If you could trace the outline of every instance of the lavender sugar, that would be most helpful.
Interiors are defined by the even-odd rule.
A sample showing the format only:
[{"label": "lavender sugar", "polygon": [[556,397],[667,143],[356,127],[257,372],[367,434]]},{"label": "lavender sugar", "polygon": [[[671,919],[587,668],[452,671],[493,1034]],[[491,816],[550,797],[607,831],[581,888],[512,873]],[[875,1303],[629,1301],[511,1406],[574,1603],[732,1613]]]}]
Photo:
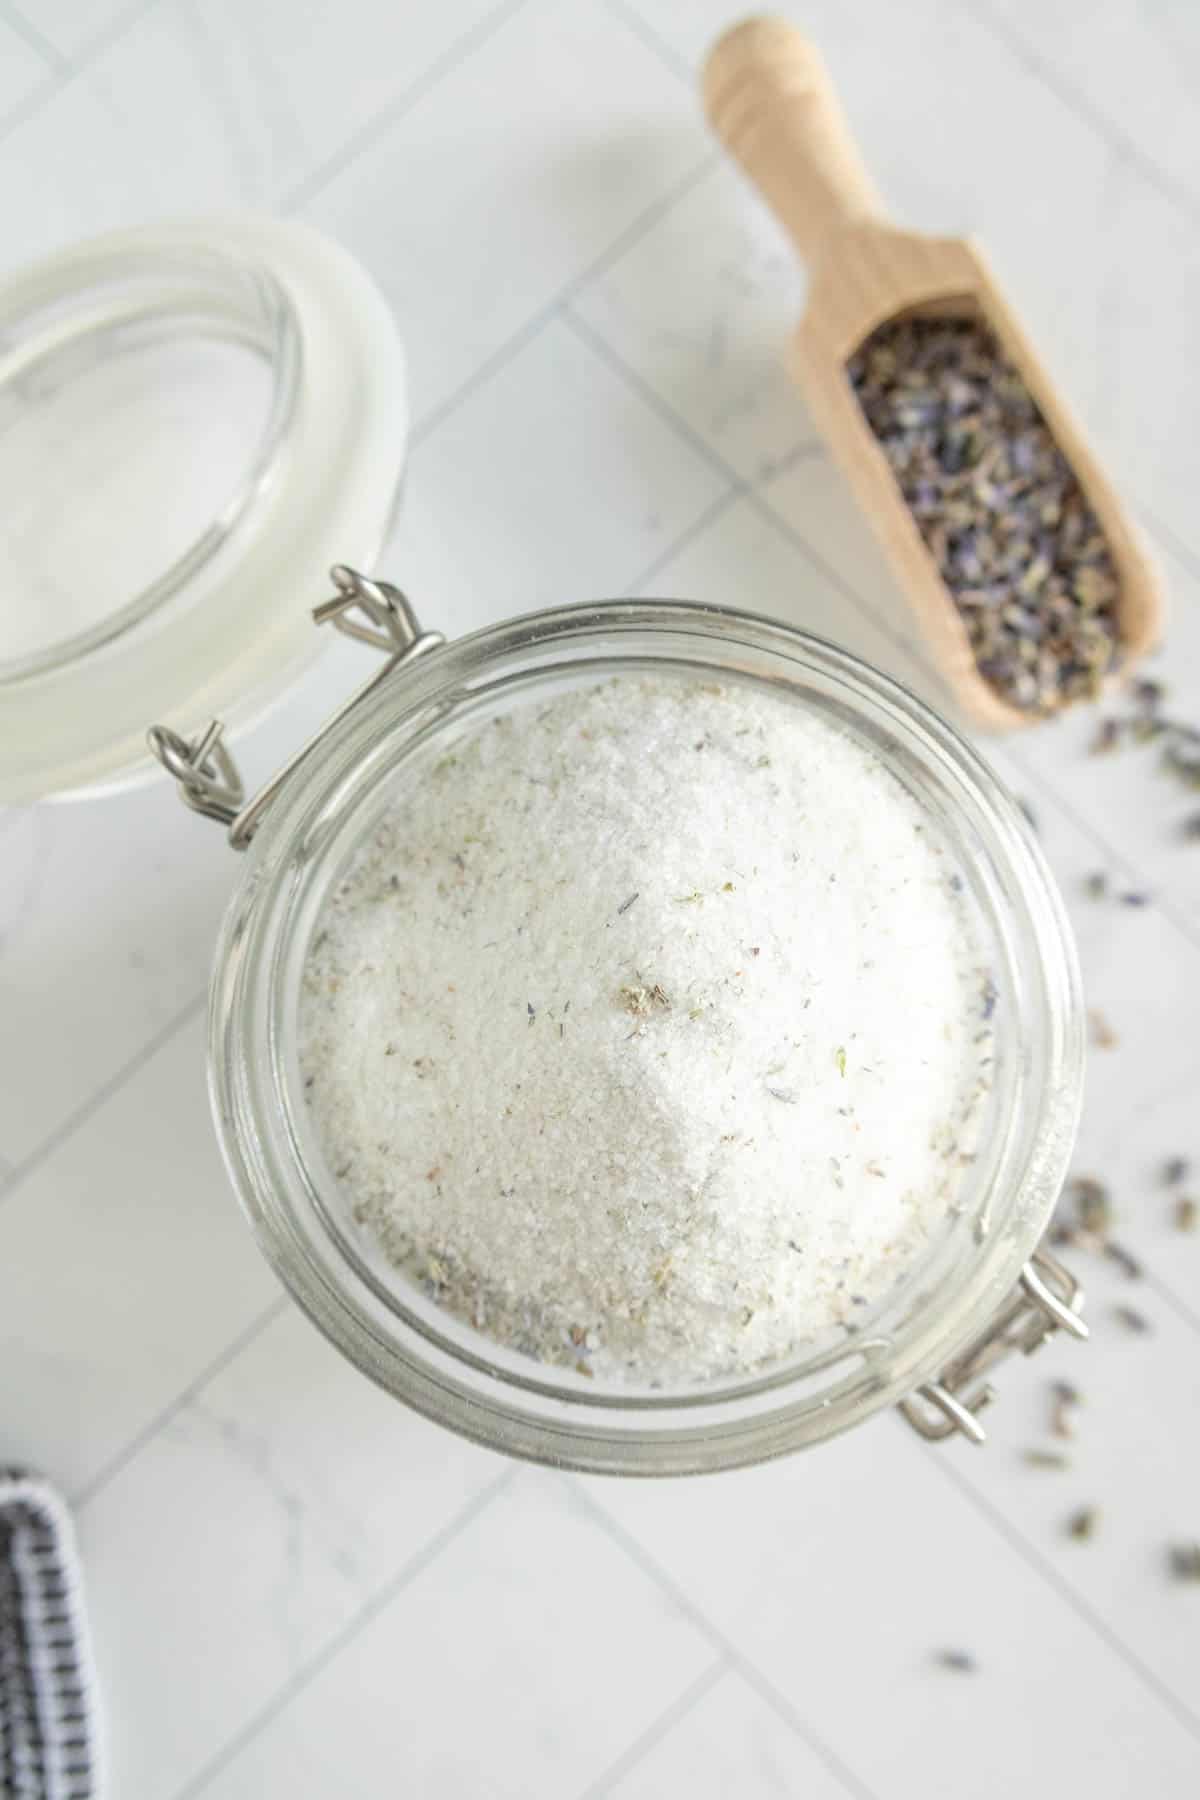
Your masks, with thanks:
[{"label": "lavender sugar", "polygon": [[355,1217],[397,1267],[443,1307],[505,1347],[609,1381],[675,1386],[760,1368],[854,1322],[905,1273],[952,1216],[987,1101],[995,995],[951,854],[921,806],[866,747],[814,712],[743,686],[627,676],[530,705],[469,731],[421,780],[405,787],[326,902],[303,974],[300,1057],[308,1106],[327,1161]]}]

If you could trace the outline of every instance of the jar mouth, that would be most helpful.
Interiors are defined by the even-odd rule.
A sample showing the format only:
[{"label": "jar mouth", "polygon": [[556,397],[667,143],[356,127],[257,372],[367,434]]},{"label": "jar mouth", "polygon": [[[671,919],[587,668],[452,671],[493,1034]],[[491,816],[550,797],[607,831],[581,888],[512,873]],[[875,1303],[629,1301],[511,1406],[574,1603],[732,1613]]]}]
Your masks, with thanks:
[{"label": "jar mouth", "polygon": [[12,684],[62,669],[150,623],[168,606],[183,604],[277,477],[298,399],[301,355],[297,318],[287,294],[269,270],[240,255],[213,248],[112,249],[83,263],[56,262],[38,282],[15,285],[0,307],[0,459],[8,513],[8,611],[0,626],[0,684]]},{"label": "jar mouth", "polygon": [[[374,690],[287,785],[258,836],[224,925],[212,988],[210,1081],[219,1133],[237,1191],[263,1247],[301,1306],[362,1370],[409,1404],[469,1436],[516,1455],[597,1471],[644,1473],[699,1471],[761,1460],[834,1435],[927,1381],[988,1322],[1042,1234],[1065,1175],[1078,1117],[1084,1048],[1078,971],[1060,900],[1020,809],[966,743],[903,689],[842,651],[790,628],[729,609],[670,602],[617,601],[536,614],[476,634],[435,652]],[[673,1391],[605,1386],[502,1349],[416,1292],[346,1214],[301,1099],[297,1057],[299,975],[324,897],[407,773],[473,723],[540,692],[636,670],[676,673],[769,687],[822,712],[877,753],[951,836],[987,928],[1001,993],[997,1091],[960,1214],[851,1333],[832,1331],[791,1358],[746,1375]]]}]

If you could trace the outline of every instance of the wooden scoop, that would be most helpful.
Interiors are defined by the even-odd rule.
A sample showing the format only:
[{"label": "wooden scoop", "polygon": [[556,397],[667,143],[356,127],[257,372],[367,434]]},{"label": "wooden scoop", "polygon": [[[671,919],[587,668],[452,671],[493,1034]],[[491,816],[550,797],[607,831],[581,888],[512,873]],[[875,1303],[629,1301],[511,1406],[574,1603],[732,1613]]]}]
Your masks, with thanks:
[{"label": "wooden scoop", "polygon": [[781,21],[754,18],[731,29],[712,49],[702,78],[706,108],[713,128],[765,197],[812,268],[807,308],[794,340],[792,364],[814,417],[880,542],[947,681],[962,707],[978,724],[1002,729],[1035,722],[1043,715],[1013,707],[979,675],[962,617],[906,504],[891,469],[859,407],[846,372],[847,362],[874,329],[901,316],[971,317],[988,327],[1026,384],[1094,512],[1113,556],[1119,584],[1117,619],[1123,672],[1156,642],[1162,626],[1162,599],[1156,574],[1131,522],[1021,326],[1003,299],[982,254],[971,241],[902,231],[887,221],[879,195],[855,147],[822,57],[800,33]]}]

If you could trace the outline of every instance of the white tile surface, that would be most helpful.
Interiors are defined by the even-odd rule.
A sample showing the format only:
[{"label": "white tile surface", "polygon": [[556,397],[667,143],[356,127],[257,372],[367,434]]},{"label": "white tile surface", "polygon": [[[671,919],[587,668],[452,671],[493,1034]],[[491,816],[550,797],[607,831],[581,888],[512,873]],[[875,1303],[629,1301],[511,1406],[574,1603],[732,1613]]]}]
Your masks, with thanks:
[{"label": "white tile surface", "polygon": [[681,435],[664,422],[561,321],[554,320],[425,437],[412,454],[409,506],[394,550],[398,578],[429,620],[454,636],[509,615],[549,605],[619,594],[720,496],[727,484]]},{"label": "white tile surface", "polygon": [[146,9],[147,0],[21,0],[26,18],[35,21],[40,34],[64,57],[79,57],[97,42]]},{"label": "white tile surface", "polygon": [[1095,117],[1162,181],[1194,201],[1200,214],[1200,169],[1196,153],[1196,105],[1200,82],[1200,14],[1190,0],[1102,0],[1088,9],[1086,29],[1081,29],[1080,10],[1071,0],[1048,0],[1033,10],[1022,0],[982,0],[979,12],[1026,52],[1032,66],[1074,106]]},{"label": "white tile surface", "polygon": [[214,1800],[249,1800],[273,1793],[318,1800],[334,1792],[368,1793],[394,1769],[397,1786],[434,1800],[486,1795],[491,1800],[553,1800],[582,1790],[714,1660],[710,1645],[658,1586],[597,1530],[562,1476],[525,1471],[365,1628],[343,1654],[267,1724],[243,1754],[196,1791]]},{"label": "white tile surface", "polygon": [[[90,1576],[91,1605],[113,1727],[113,1792],[132,1796],[173,1794],[268,1705],[283,1684],[302,1673],[393,1579],[505,1472],[502,1462],[396,1408],[346,1364],[299,1314],[290,1309],[190,1401],[81,1514],[81,1537]],[[270,1781],[261,1792],[289,1791]]]},{"label": "white tile surface", "polygon": [[[823,1447],[819,1455],[693,1484],[588,1484],[593,1497],[805,1718],[817,1721],[826,1743],[872,1793],[960,1795],[966,1769],[978,1800],[1078,1783],[1102,1794],[1125,1795],[1139,1784],[1181,1795],[1200,1777],[1200,1742],[1167,1703],[1131,1677],[1127,1662],[1068,1607],[1018,1550],[1006,1543],[943,1476],[931,1450],[888,1417]],[[981,1665],[975,1680],[936,1665],[939,1651],[966,1649]],[[955,1468],[971,1451],[962,1444],[948,1449]]]},{"label": "white tile surface", "polygon": [[6,1461],[29,1460],[72,1492],[83,1486],[270,1305],[278,1290],[232,1205],[210,1124],[204,1084],[202,1024],[197,1018],[159,1050],[119,1092],[10,1193],[0,1196],[0,1358],[4,1372],[0,1456]]},{"label": "white tile surface", "polygon": [[745,481],[761,480],[799,444],[811,442],[815,435],[797,393],[783,374],[784,349],[800,314],[805,279],[782,232],[764,206],[747,199],[742,179],[724,161],[720,161],[651,229],[584,288],[572,307]]},{"label": "white tile surface", "polygon": [[575,0],[566,7],[530,0],[301,210],[306,218],[339,238],[371,267],[394,307],[409,348],[416,416],[443,402],[497,350],[665,197],[710,151],[691,96],[622,21],[597,1]]},{"label": "white tile surface", "polygon": [[[232,1],[199,8],[184,0],[163,0],[133,14],[127,28],[117,33],[6,140],[0,189],[7,226],[3,263],[10,267],[74,237],[164,214],[235,207],[278,207],[355,137],[374,129],[443,62],[469,53],[483,24],[509,9],[483,0],[445,0],[435,8],[411,3],[399,9],[359,0],[337,10]],[[385,237],[395,222],[380,215],[374,229]]]},{"label": "white tile surface", "polygon": [[722,1674],[716,1686],[650,1746],[627,1773],[597,1791],[615,1800],[666,1800],[667,1796],[686,1796],[688,1800],[723,1800],[734,1794],[748,1800],[843,1800],[848,1790],[815,1753],[805,1753],[795,1734],[735,1670]]},{"label": "white tile surface", "polygon": [[[999,769],[1032,802],[1075,923],[1090,997],[1120,1041],[1095,1053],[1078,1163],[1112,1183],[1121,1238],[1145,1265],[1140,1281],[1084,1256],[1095,1340],[1002,1372],[988,1451],[926,1450],[888,1421],[794,1462],[714,1482],[635,1488],[515,1472],[392,1407],[286,1310],[231,1201],[207,1120],[198,1005],[234,858],[166,789],[0,818],[0,1457],[37,1461],[76,1496],[113,1743],[113,1793],[134,1800],[416,1792],[440,1800],[501,1796],[791,1795],[925,1800],[1060,1791],[1184,1800],[1200,1779],[1194,1595],[1165,1575],[1166,1545],[1195,1537],[1200,1240],[1177,1232],[1159,1173],[1165,1155],[1199,1156],[1200,855],[1177,830],[1193,801],[1154,774],[1152,752],[1092,759],[1083,714],[998,748]],[[59,74],[0,22],[0,195],[7,264],[104,225],[227,203],[296,207],[358,253],[396,307],[412,360],[419,418],[405,516],[385,562],[431,622],[456,633],[518,609],[642,587],[762,610],[842,641],[941,703],[890,579],[778,367],[805,277],[705,131],[691,73],[733,0],[455,0],[297,8],[280,0],[45,0],[25,16],[71,68]],[[1200,705],[1200,478],[1195,16],[1177,0],[1103,0],[1083,28],[1065,2],[812,0],[792,12],[824,45],[867,154],[898,216],[935,230],[976,226],[1070,394],[1152,523],[1176,605],[1162,671],[1185,717]],[[251,778],[271,768],[361,676],[361,656],[341,645],[239,749]],[[1067,1472],[1031,1470],[1021,1453],[1047,1439],[1047,1383],[1061,1374],[1085,1393]],[[1142,910],[1087,899],[1082,879],[1096,867],[1153,897]],[[1095,1542],[1071,1543],[1062,1522],[1078,1504],[1102,1509]],[[964,1647],[979,1659],[974,1676],[939,1668],[936,1651]],[[1152,1329],[1132,1334],[1113,1309],[1134,1304]]]},{"label": "white tile surface", "polygon": [[0,129],[8,114],[42,88],[48,86],[51,70],[47,61],[21,32],[0,12]]}]

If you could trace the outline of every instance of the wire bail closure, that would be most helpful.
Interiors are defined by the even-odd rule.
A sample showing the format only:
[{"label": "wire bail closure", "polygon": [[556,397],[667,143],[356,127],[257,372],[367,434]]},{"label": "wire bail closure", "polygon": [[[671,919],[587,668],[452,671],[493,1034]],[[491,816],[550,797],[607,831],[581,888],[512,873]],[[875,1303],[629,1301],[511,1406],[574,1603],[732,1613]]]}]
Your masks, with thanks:
[{"label": "wire bail closure", "polygon": [[1024,1266],[1014,1290],[983,1332],[946,1366],[937,1381],[924,1384],[897,1408],[911,1427],[926,1440],[939,1441],[959,1433],[978,1445],[987,1440],[977,1415],[994,1399],[995,1391],[982,1377],[999,1361],[1014,1353],[1030,1355],[1059,1329],[1083,1342],[1090,1334],[1080,1315],[1084,1302],[1083,1288],[1074,1276],[1042,1244]]},{"label": "wire bail closure", "polygon": [[337,593],[312,610],[314,624],[331,624],[336,630],[386,656],[388,660],[247,803],[244,784],[231,753],[223,742],[224,722],[214,719],[190,740],[167,726],[155,725],[147,732],[148,747],[176,782],[182,801],[196,812],[227,826],[230,845],[240,851],[248,846],[269,805],[285,781],[347,713],[392,672],[445,643],[439,632],[423,632],[410,601],[401,590],[339,563],[329,571]]}]

